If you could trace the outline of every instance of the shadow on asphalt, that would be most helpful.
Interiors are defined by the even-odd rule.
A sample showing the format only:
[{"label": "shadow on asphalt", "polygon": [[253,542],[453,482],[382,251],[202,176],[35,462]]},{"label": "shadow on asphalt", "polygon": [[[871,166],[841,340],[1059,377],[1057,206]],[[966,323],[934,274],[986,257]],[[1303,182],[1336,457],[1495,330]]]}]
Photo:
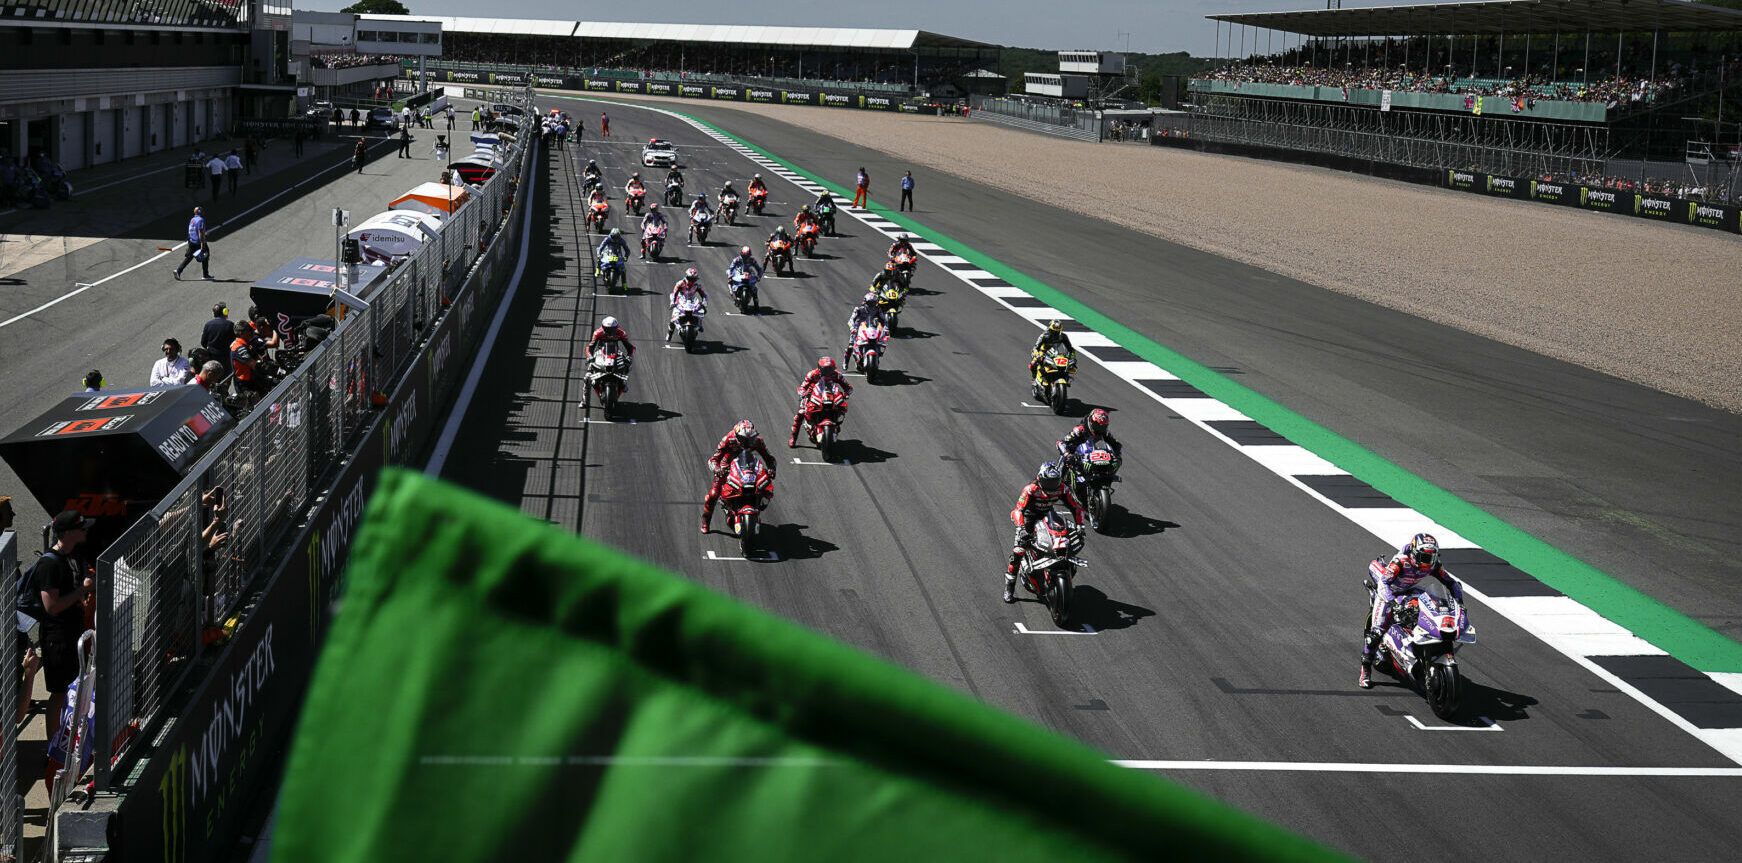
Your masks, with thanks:
[{"label": "shadow on asphalt", "polygon": [[836,460],[846,459],[855,464],[882,463],[898,457],[896,453],[882,450],[868,446],[858,439],[839,439],[832,454]]},{"label": "shadow on asphalt", "polygon": [[829,552],[839,550],[837,545],[817,538],[806,536],[802,531],[810,525],[789,523],[779,524],[763,522],[757,542],[760,548],[778,553],[782,560],[815,559]]},{"label": "shadow on asphalt", "polygon": [[901,370],[893,370],[882,368],[877,371],[877,376],[872,385],[880,387],[886,387],[909,386],[929,382],[930,378],[912,376]]},{"label": "shadow on asphalt", "polygon": [[633,421],[637,423],[659,422],[684,416],[678,412],[664,409],[653,403],[622,401],[621,399],[617,404],[612,417],[614,421]]},{"label": "shadow on asphalt", "polygon": [[1109,509],[1103,524],[1102,535],[1115,538],[1132,538],[1163,533],[1165,530],[1181,527],[1177,523],[1156,519],[1130,511],[1115,502]]},{"label": "shadow on asphalt", "polygon": [[1117,630],[1131,627],[1143,618],[1154,616],[1155,610],[1111,599],[1095,586],[1083,584],[1079,581],[1074,588],[1070,605],[1071,621],[1080,626],[1088,626],[1097,631]]}]

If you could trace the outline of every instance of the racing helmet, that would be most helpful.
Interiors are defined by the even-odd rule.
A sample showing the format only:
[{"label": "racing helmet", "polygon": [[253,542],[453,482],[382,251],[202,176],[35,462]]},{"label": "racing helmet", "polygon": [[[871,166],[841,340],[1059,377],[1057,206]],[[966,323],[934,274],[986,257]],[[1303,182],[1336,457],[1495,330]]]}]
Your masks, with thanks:
[{"label": "racing helmet", "polygon": [[597,168],[596,160],[591,160],[591,158],[588,162],[588,168]]},{"label": "racing helmet", "polygon": [[685,273],[685,279],[689,281],[695,281],[699,275],[698,270],[694,267],[689,267]]},{"label": "racing helmet", "polygon": [[739,421],[733,428],[732,434],[741,445],[747,446],[757,439],[758,433],[753,423],[748,419]]},{"label": "racing helmet", "polygon": [[834,373],[836,366],[835,360],[829,356],[822,356],[817,363],[817,369],[821,372],[827,374]]},{"label": "racing helmet", "polygon": [[610,238],[621,238],[621,228],[612,228],[610,234]]},{"label": "racing helmet", "polygon": [[876,294],[873,292],[867,292],[863,298],[863,302],[868,303],[876,302]]},{"label": "racing helmet", "polygon": [[601,320],[601,328],[607,330],[613,330],[618,328],[619,321],[614,316],[607,316]]},{"label": "racing helmet", "polygon": [[649,212],[656,212],[659,210],[660,204],[657,202],[651,202],[648,206]]},{"label": "racing helmet", "polygon": [[1439,560],[1438,556],[1439,552],[1437,540],[1433,535],[1425,533],[1418,533],[1411,540],[1406,548],[1410,560],[1418,567],[1432,567],[1438,564]]},{"label": "racing helmet", "polygon": [[1049,332],[1057,333],[1062,331],[1062,321],[1058,319],[1053,319],[1048,324],[1047,328]]},{"label": "racing helmet", "polygon": [[761,177],[760,173],[756,173],[754,174],[753,175],[753,180],[759,180],[762,178]]},{"label": "racing helmet", "polygon": [[1098,436],[1105,435],[1109,425],[1110,417],[1106,409],[1096,408],[1089,415],[1087,423],[1089,430]]},{"label": "racing helmet", "polygon": [[801,213],[809,213],[811,209],[807,203],[806,205],[801,206]]},{"label": "racing helmet", "polygon": [[786,233],[784,225],[778,225],[776,233],[779,236],[784,238],[786,235]]},{"label": "racing helmet", "polygon": [[1055,492],[1060,488],[1062,473],[1058,465],[1052,462],[1047,462],[1040,466],[1036,476],[1035,482],[1043,491]]},{"label": "racing helmet", "polygon": [[746,245],[741,247],[739,253],[740,257],[749,257],[753,254],[750,246]]},{"label": "racing helmet", "polygon": [[696,203],[706,203],[706,195],[699,192],[696,196]]},{"label": "racing helmet", "polygon": [[633,172],[631,176],[631,180],[639,180],[640,176],[639,172]]}]

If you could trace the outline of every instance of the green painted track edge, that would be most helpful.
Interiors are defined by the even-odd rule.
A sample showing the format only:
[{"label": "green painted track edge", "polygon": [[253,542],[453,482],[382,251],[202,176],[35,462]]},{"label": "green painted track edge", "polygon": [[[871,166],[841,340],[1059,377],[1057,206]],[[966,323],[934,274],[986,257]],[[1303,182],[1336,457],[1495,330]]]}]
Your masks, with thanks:
[{"label": "green painted track edge", "polygon": [[[873,201],[865,209],[891,221],[1025,291],[1142,357],[1432,520],[1443,525],[1701,672],[1742,672],[1742,645],[1571,555],[1444,490],[1268,398],[1136,332],[1061,291],[1035,279],[971,247]],[[848,188],[821,179],[762,148],[708,122],[662,105],[661,109],[702,124],[843,197],[851,198]],[[640,102],[567,96],[574,99],[644,105]]]}]

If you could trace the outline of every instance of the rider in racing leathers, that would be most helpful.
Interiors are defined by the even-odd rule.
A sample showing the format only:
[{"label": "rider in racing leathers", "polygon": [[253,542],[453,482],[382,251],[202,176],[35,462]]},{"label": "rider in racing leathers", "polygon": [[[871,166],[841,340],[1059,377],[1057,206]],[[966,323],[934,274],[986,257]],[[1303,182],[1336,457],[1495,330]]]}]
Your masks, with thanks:
[{"label": "rider in racing leathers", "polygon": [[[698,279],[698,270],[692,267],[687,269],[684,277],[675,283],[669,299],[670,307],[670,319],[668,323],[668,334],[665,340],[669,342],[675,331],[679,301],[683,299],[698,299],[705,311],[707,296]],[[701,319],[698,316],[698,333],[704,329]]]},{"label": "rider in racing leathers", "polygon": [[731,462],[740,454],[747,450],[755,451],[762,459],[771,477],[776,474],[776,464],[752,422],[747,419],[738,422],[718,444],[714,453],[708,460],[708,464],[713,473],[713,480],[704,500],[701,527],[701,533],[709,533],[713,508],[721,495]]},{"label": "rider in racing leathers", "polygon": [[652,226],[664,227],[668,224],[666,218],[660,210],[660,206],[658,202],[648,204],[648,209],[642,220],[641,226],[643,237],[639,258],[645,259],[647,250],[646,237],[647,229]]},{"label": "rider in racing leathers", "polygon": [[1105,441],[1114,451],[1115,455],[1122,453],[1122,445],[1109,432],[1110,416],[1106,409],[1096,408],[1090,413],[1085,422],[1074,427],[1068,435],[1057,443],[1057,449],[1060,455],[1073,460],[1076,448],[1086,442],[1090,442],[1097,439]]},{"label": "rider in racing leathers", "polygon": [[892,261],[896,258],[897,254],[904,252],[916,258],[918,257],[917,252],[912,245],[907,235],[901,235],[890,248],[887,255],[888,259]]},{"label": "rider in racing leathers", "polygon": [[1049,322],[1047,328],[1037,340],[1031,352],[1031,361],[1029,365],[1029,374],[1032,378],[1036,373],[1039,362],[1048,347],[1059,344],[1067,354],[1074,356],[1074,348],[1063,329],[1061,320],[1055,319]]},{"label": "rider in racing leathers", "polygon": [[791,243],[791,239],[787,234],[783,225],[777,227],[774,233],[772,233],[768,239],[766,248],[769,250],[764,256],[762,262],[765,267],[769,265],[772,258],[773,246],[777,241]]},{"label": "rider in racing leathers", "polygon": [[848,335],[847,345],[843,353],[842,363],[845,364],[854,346],[860,325],[873,320],[882,322],[883,316],[875,294],[868,292],[863,298],[861,303],[855,306],[850,315],[847,327]]},{"label": "rider in racing leathers", "polygon": [[[812,390],[821,382],[828,381],[840,387],[849,397],[852,393],[852,387],[840,374],[832,357],[825,356],[818,359],[816,368],[807,373],[798,388],[799,403],[793,421],[789,438],[789,447],[796,446],[796,437],[805,415],[805,405]],[[844,426],[846,409],[843,405],[841,422]]]},{"label": "rider in racing leathers", "polygon": [[[1371,674],[1380,641],[1391,620],[1392,601],[1409,592],[1421,581],[1430,577],[1438,579],[1462,606],[1463,590],[1460,582],[1444,570],[1439,561],[1437,540],[1432,534],[1418,533],[1388,561],[1383,557],[1375,559],[1368,567],[1376,587],[1373,607],[1370,612],[1369,627],[1363,647],[1358,683],[1361,688],[1371,688]],[[1474,626],[1468,622],[1468,612],[1466,608],[1466,632],[1474,634]]]},{"label": "rider in racing leathers", "polygon": [[763,267],[754,256],[750,246],[742,246],[738,255],[727,265],[727,278],[730,283],[740,272],[747,272],[759,281],[763,275]]},{"label": "rider in racing leathers", "polygon": [[690,220],[690,237],[693,241],[696,235],[695,227],[698,216],[704,214],[711,218],[714,214],[705,194],[698,193],[689,210]]},{"label": "rider in racing leathers", "polygon": [[[832,214],[839,208],[833,198],[832,193],[825,189],[819,195],[813,206],[813,212],[817,214],[820,225],[823,214]],[[833,229],[829,234],[833,236]]]},{"label": "rider in racing leathers", "polygon": [[799,213],[796,214],[793,221],[795,228],[795,233],[802,233],[803,226],[808,225],[816,225],[818,220],[808,204],[802,206]]},{"label": "rider in racing leathers", "polygon": [[1005,576],[1004,603],[1015,602],[1016,573],[1024,550],[1033,539],[1035,524],[1043,519],[1060,501],[1067,505],[1078,522],[1084,521],[1084,510],[1061,481],[1063,472],[1057,464],[1049,462],[1040,466],[1035,480],[1024,487],[1010,516],[1016,528]]},{"label": "rider in racing leathers", "polygon": [[601,260],[610,252],[615,252],[620,259],[627,259],[626,241],[622,237],[620,228],[612,228],[609,233],[601,242],[596,253],[596,257]]},{"label": "rider in racing leathers", "polygon": [[632,198],[639,194],[645,197],[645,186],[638,172],[632,174],[624,188],[626,198]]}]

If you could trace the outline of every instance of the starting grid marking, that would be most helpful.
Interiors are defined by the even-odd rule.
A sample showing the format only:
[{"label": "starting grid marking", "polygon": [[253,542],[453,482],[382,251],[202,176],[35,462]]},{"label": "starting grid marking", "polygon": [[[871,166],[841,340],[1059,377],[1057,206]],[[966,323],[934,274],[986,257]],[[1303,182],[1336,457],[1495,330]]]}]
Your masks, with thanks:
[{"label": "starting grid marking", "polygon": [[[842,203],[838,210],[888,237],[912,236],[916,250],[940,269],[1040,329],[1051,319],[1063,320],[1079,354],[1297,488],[1395,549],[1419,532],[1435,533],[1447,558],[1470,564],[1472,570],[1498,568],[1536,589],[1521,591],[1516,583],[1501,590],[1508,595],[1490,596],[1460,576],[1467,594],[1731,760],[1742,765],[1742,697],[1711,707],[1710,698],[1680,702],[1687,716],[1642,691],[1668,678],[1733,696],[1742,695],[1742,675],[1710,675],[1692,669],[1580,603],[1544,585],[1446,527],[1401,504],[1233,408],[1202,393],[1152,362],[1101,359],[1093,347],[1116,344],[1018,287],[984,269],[956,270],[944,263],[986,265],[960,256],[883,216]],[[826,190],[822,185],[701,122],[662,108],[638,106],[679,120],[815,197]],[[1117,762],[1126,766],[1172,764],[1179,762]],[[1451,766],[1447,772],[1480,772],[1480,768]],[[1599,775],[1684,775],[1612,773]],[[1627,663],[1644,657],[1653,663]]]}]

